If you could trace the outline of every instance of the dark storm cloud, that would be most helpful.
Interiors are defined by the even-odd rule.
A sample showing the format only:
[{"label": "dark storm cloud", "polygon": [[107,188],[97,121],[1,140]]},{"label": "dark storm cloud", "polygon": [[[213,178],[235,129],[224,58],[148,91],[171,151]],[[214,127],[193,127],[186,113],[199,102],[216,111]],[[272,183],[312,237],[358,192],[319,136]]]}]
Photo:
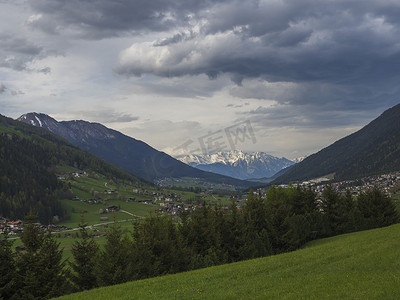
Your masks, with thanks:
[{"label": "dark storm cloud", "polygon": [[117,36],[129,32],[139,32],[166,31],[177,26],[187,25],[199,10],[208,8],[212,1],[202,0],[154,0],[150,1],[144,0],[122,0],[116,1],[102,0],[84,1],[74,0],[70,1],[58,0],[38,0],[29,2],[32,7],[41,17],[37,22],[38,26],[47,29],[52,28],[47,24],[58,24],[59,31],[69,27],[77,30],[84,36],[95,39],[113,36]]},{"label": "dark storm cloud", "polygon": [[165,77],[205,74],[211,78],[227,72],[235,83],[240,84],[244,78],[261,78],[268,81],[302,82],[315,81],[346,85],[372,83],[385,77],[397,77],[397,70],[400,63],[399,33],[400,17],[400,3],[388,0],[344,1],[329,1],[305,0],[301,1],[255,0],[246,1],[230,0],[221,1],[169,0],[122,0],[118,1],[98,0],[89,1],[38,0],[29,2],[38,14],[30,23],[34,26],[40,24],[44,29],[46,24],[51,24],[50,28],[72,28],[84,36],[92,38],[100,38],[130,33],[176,30],[184,28],[184,32],[175,33],[169,38],[144,45],[135,44],[124,52],[116,69],[118,73],[132,75],[152,74]]},{"label": "dark storm cloud", "polygon": [[2,51],[19,53],[25,55],[30,55],[35,56],[39,54],[43,49],[24,38],[17,37],[10,34],[2,33],[4,34],[0,34],[0,40],[2,41],[2,45],[1,47]]},{"label": "dark storm cloud", "polygon": [[[255,1],[241,1],[209,2],[209,9],[198,9],[196,17],[199,22],[190,29],[190,38],[183,32],[161,42],[153,43],[137,43],[122,52],[115,72],[121,74],[139,76],[147,73],[163,77],[181,77],[187,75],[207,74],[211,79],[226,73],[239,87],[230,94],[245,98],[273,99],[281,103],[301,105],[329,102],[341,109],[372,109],[379,107],[387,107],[399,101],[400,92],[397,88],[400,76],[400,1],[318,1],[314,0],[296,1]],[[287,91],[281,90],[279,92],[259,86],[252,90],[246,84],[246,79],[275,83],[290,83],[296,85]]]},{"label": "dark storm cloud", "polygon": [[34,60],[43,58],[49,55],[42,47],[37,45],[31,41],[24,37],[15,36],[8,33],[0,33],[0,40],[1,44],[0,51],[0,67],[9,68],[18,71],[35,71],[47,73],[51,70],[47,67],[43,68],[39,70],[34,70],[28,67],[28,64]]}]

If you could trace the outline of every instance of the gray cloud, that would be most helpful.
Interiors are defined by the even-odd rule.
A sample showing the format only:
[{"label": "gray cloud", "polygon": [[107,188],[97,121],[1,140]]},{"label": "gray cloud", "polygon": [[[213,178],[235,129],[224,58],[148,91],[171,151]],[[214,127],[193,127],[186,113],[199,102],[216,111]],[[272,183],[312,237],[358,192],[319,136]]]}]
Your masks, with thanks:
[{"label": "gray cloud", "polygon": [[114,110],[92,110],[88,111],[82,110],[77,111],[73,111],[63,112],[64,119],[66,116],[68,120],[69,119],[79,119],[88,120],[93,122],[108,123],[108,124],[115,123],[128,123],[134,121],[139,120],[139,117],[124,113],[118,112]]},{"label": "gray cloud", "polygon": [[[307,104],[334,101],[338,106],[367,104],[376,108],[382,100],[386,106],[397,102],[400,92],[396,87],[400,79],[398,71],[400,63],[400,17],[395,13],[400,11],[400,4],[393,1],[336,1],[322,2],[313,0],[299,2],[279,1],[264,2],[260,1],[240,1],[210,2],[208,10],[197,9],[197,22],[191,29],[189,35],[182,31],[161,42],[136,43],[121,52],[118,64],[115,69],[117,73],[136,76],[151,74],[163,77],[179,77],[190,75],[206,74],[212,79],[223,73],[227,73],[236,84],[241,85],[245,79],[257,78],[270,83],[295,84],[288,92],[284,91],[254,95],[250,97],[269,99],[273,96],[281,103]],[[246,98],[245,92],[236,91],[231,94]]]},{"label": "gray cloud", "polygon": [[12,96],[15,96],[24,95],[25,93],[19,90],[12,90],[11,93]]},{"label": "gray cloud", "polygon": [[347,127],[362,126],[366,125],[366,120],[371,120],[377,117],[382,111],[378,109],[366,111],[364,110],[352,111],[338,108],[333,105],[327,103],[318,106],[310,105],[302,105],[298,106],[294,105],[274,105],[269,107],[261,106],[256,109],[241,113],[239,115],[245,116],[251,120],[251,122],[264,128],[276,128],[283,127],[315,129],[327,129],[337,127]]},{"label": "gray cloud", "polygon": [[198,76],[193,76],[180,78],[156,79],[152,81],[136,82],[133,87],[135,92],[141,94],[154,94],[161,95],[165,97],[194,98],[201,98],[210,97],[223,86],[227,84],[228,80],[225,78],[219,78],[210,82],[208,78],[202,74]]},{"label": "gray cloud", "polygon": [[6,91],[6,87],[1,81],[0,83],[0,93],[4,93]]},{"label": "gray cloud", "polygon": [[107,37],[118,36],[125,33],[154,32],[167,31],[178,26],[188,25],[200,10],[209,8],[213,1],[205,0],[154,0],[150,1],[142,0],[131,0],[111,1],[105,0],[83,1],[43,0],[30,1],[30,6],[41,16],[31,21],[31,26],[55,33],[68,29],[74,30],[85,37],[96,39]]},{"label": "gray cloud", "polygon": [[0,52],[0,67],[9,68],[18,71],[33,71],[47,73],[51,70],[47,67],[36,70],[29,67],[29,64],[35,60],[42,59],[50,55],[55,54],[45,51],[43,47],[37,45],[28,39],[22,36],[14,35],[7,33],[0,33],[0,39],[1,43]]},{"label": "gray cloud", "polygon": [[116,115],[112,118],[107,120],[108,123],[128,123],[130,122],[139,120],[139,117],[128,115],[130,114],[123,114],[121,113]]},{"label": "gray cloud", "polygon": [[[400,29],[400,3],[392,0],[331,0],[327,1],[307,0],[298,1],[224,0],[117,0],[66,1],[60,0],[6,1],[7,5],[2,11],[4,33],[0,33],[0,67],[6,75],[1,78],[7,85],[6,94],[18,93],[13,85],[21,87],[36,105],[53,105],[52,110],[56,111],[56,105],[65,106],[64,100],[76,99],[74,117],[110,123],[116,126],[133,126],[124,124],[138,119],[135,114],[157,121],[159,108],[155,108],[148,116],[145,110],[147,99],[156,104],[173,102],[164,114],[178,123],[187,117],[176,113],[184,98],[201,98],[203,107],[210,104],[206,98],[212,98],[214,108],[226,112],[225,118],[250,118],[256,127],[266,130],[296,126],[313,134],[317,128],[328,128],[363,124],[399,101]],[[161,136],[167,146],[175,129],[177,133],[173,142],[179,142],[186,133],[186,124],[180,123],[169,132],[151,133],[168,123],[156,123],[150,128],[140,128],[144,138],[153,134],[154,143]],[[107,101],[127,96],[121,113],[107,111],[89,112],[92,101]],[[57,53],[48,51],[55,48],[66,52],[64,59],[44,59]],[[15,70],[32,72],[15,83]],[[199,116],[200,127],[214,119]],[[43,95],[58,94],[57,99],[48,102]],[[115,72],[125,79],[109,73],[113,63]],[[140,113],[133,107],[141,103]],[[20,102],[24,97],[11,97]],[[188,106],[188,115],[195,115]],[[130,110],[124,109],[131,104]]]},{"label": "gray cloud", "polygon": [[[156,44],[146,43],[136,44],[122,52],[118,69],[120,73],[139,75],[146,73],[155,74],[159,76],[180,76],[190,74],[215,74],[226,73],[246,77],[261,77],[269,81],[333,81],[346,83],[372,81],[381,78],[383,71],[388,75],[397,75],[397,68],[393,66],[391,62],[400,60],[400,52],[397,41],[399,36],[398,24],[387,24],[379,17],[366,15],[349,26],[348,21],[344,20],[343,25],[335,24],[337,27],[326,28],[332,18],[308,19],[301,20],[294,23],[291,19],[287,20],[287,28],[280,31],[270,31],[261,34],[250,27],[242,26],[238,29],[232,28],[223,32],[219,31],[215,33],[207,34],[200,32],[190,39],[176,39],[179,35],[172,37],[175,43]],[[335,17],[339,20],[348,18],[339,13]]]}]

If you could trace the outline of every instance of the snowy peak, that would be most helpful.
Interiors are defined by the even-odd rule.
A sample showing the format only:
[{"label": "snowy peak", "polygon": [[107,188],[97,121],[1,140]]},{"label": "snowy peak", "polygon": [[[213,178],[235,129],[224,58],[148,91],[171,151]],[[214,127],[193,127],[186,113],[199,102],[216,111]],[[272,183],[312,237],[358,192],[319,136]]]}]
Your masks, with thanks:
[{"label": "snowy peak", "polygon": [[57,127],[59,126],[57,121],[49,116],[45,114],[32,112],[33,113],[28,113],[23,115],[17,119],[19,121],[32,125],[32,126],[41,127],[51,131],[53,131],[52,128]]},{"label": "snowy peak", "polygon": [[296,163],[283,157],[281,158],[273,156],[263,152],[246,153],[239,150],[234,151],[213,153],[215,154],[198,155],[194,154],[178,157],[178,159],[187,164],[202,170],[213,172],[241,179],[260,178],[270,177],[283,169]]},{"label": "snowy peak", "polygon": [[299,157],[291,160],[295,163],[298,163],[304,160],[307,156],[301,156],[303,157]]},{"label": "snowy peak", "polygon": [[84,141],[90,138],[105,139],[112,139],[116,137],[113,131],[98,123],[92,123],[85,121],[79,120],[69,121],[65,121],[59,122],[47,115],[42,113],[28,113],[21,116],[17,120],[37,127],[41,127],[46,129],[69,140],[80,140]]}]

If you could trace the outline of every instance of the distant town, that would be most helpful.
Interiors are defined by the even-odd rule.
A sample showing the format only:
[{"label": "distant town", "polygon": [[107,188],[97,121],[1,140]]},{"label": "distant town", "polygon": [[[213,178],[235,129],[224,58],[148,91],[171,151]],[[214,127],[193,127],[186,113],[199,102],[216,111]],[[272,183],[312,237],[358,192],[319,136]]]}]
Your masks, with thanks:
[{"label": "distant town", "polygon": [[[203,199],[207,196],[212,195],[212,191],[203,191],[199,192],[195,199],[187,199],[183,198],[177,193],[171,193],[157,192],[144,189],[134,189],[131,191],[139,196],[146,196],[149,198],[139,200],[135,197],[129,197],[124,201],[129,202],[136,202],[144,204],[152,205],[160,207],[154,211],[163,214],[167,214],[173,216],[178,216],[183,211],[193,211],[203,205]],[[355,197],[375,186],[394,199],[394,201],[399,201],[400,196],[400,171],[381,175],[370,176],[355,180],[348,180],[330,183],[336,191],[346,192],[348,189]],[[0,233],[6,231],[11,235],[16,235],[23,230],[23,220],[11,220],[4,218],[0,218]],[[326,177],[322,177],[317,179],[299,183],[300,185],[309,186],[321,197],[323,191],[330,180]],[[99,209],[99,221],[104,222],[109,221],[107,214],[120,210],[120,207],[112,205]],[[42,229],[54,232],[71,231],[76,229],[52,224],[50,225],[42,225]],[[240,195],[230,196],[230,200],[234,201],[239,209],[243,206],[246,201],[247,196],[245,193]],[[80,199],[76,197],[72,201],[79,201],[91,204],[107,204],[107,199],[97,200],[99,199]],[[268,188],[260,188],[254,192],[264,198]],[[113,189],[106,189],[103,194],[111,195],[119,192]],[[88,176],[84,172],[71,174],[75,177]],[[290,186],[286,184],[278,185],[284,189]],[[96,224],[105,226],[110,222]],[[216,198],[214,204],[219,204]],[[223,208],[227,208],[226,204]]]}]

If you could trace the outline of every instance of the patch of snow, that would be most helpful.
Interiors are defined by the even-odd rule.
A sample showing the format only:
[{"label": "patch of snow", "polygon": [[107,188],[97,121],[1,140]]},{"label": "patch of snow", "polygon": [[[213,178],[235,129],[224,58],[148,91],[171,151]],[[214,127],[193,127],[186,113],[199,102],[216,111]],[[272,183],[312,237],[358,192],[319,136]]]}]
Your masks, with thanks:
[{"label": "patch of snow", "polygon": [[35,118],[38,122],[40,127],[43,127],[41,120],[35,115]]}]

